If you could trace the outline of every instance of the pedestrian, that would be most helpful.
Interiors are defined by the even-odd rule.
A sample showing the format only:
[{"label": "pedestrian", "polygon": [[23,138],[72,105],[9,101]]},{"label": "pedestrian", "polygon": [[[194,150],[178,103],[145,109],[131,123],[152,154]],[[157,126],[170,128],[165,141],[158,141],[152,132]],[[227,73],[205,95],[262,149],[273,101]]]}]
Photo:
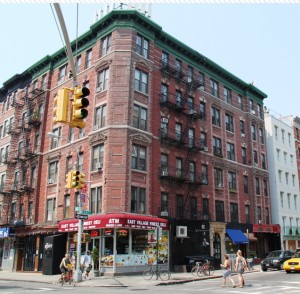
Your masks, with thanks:
[{"label": "pedestrian", "polygon": [[71,260],[69,254],[65,254],[64,258],[62,259],[59,267],[60,267],[61,274],[61,278],[64,279],[66,272],[68,272],[68,271],[72,266]]},{"label": "pedestrian", "polygon": [[247,261],[249,270],[254,270],[253,263],[254,265],[254,257],[252,254],[251,257],[246,260]]},{"label": "pedestrian", "polygon": [[232,284],[232,288],[234,288],[236,287],[233,279],[231,276],[232,274],[232,264],[230,260],[229,261],[229,257],[226,253],[224,256],[224,264],[220,264],[220,266],[224,269],[223,276],[223,283],[222,287],[226,287],[226,278],[228,277]]},{"label": "pedestrian", "polygon": [[90,273],[92,267],[91,262],[91,252],[88,250],[84,256],[82,257],[81,264],[82,273],[83,271],[84,273],[83,277],[87,279],[89,277],[89,273]]},{"label": "pedestrian", "polygon": [[244,287],[245,284],[243,274],[246,268],[247,268],[247,264],[245,259],[242,255],[242,254],[241,250],[238,250],[236,260],[235,267],[238,277],[239,282],[239,286],[240,288]]}]

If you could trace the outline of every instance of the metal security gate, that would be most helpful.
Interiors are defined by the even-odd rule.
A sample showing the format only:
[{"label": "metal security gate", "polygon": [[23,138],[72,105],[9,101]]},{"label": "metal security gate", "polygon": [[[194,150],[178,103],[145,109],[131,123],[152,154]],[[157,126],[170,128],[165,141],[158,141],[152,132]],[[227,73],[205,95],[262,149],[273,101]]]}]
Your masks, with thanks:
[{"label": "metal security gate", "polygon": [[36,250],[36,236],[28,236],[30,237],[26,237],[25,240],[23,255],[23,262],[24,266],[23,267],[23,271],[34,271],[35,256]]}]

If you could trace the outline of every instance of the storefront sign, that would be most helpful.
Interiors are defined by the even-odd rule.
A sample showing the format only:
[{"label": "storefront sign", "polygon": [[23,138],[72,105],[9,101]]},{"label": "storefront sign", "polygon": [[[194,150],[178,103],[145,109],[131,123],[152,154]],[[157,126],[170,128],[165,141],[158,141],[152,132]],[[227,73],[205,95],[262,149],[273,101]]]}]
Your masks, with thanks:
[{"label": "storefront sign", "polygon": [[7,238],[9,235],[9,228],[0,228],[0,238]]},{"label": "storefront sign", "polygon": [[253,232],[256,233],[275,233],[279,234],[280,232],[280,225],[278,224],[253,224]]},{"label": "storefront sign", "polygon": [[[83,230],[90,230],[102,228],[125,228],[148,229],[154,229],[158,226],[164,230],[168,230],[168,221],[165,219],[154,217],[140,215],[124,214],[115,214],[95,215],[91,215],[88,220],[83,221]],[[60,222],[58,226],[58,232],[70,232],[78,230],[78,221],[73,219],[74,220],[65,220]]]}]

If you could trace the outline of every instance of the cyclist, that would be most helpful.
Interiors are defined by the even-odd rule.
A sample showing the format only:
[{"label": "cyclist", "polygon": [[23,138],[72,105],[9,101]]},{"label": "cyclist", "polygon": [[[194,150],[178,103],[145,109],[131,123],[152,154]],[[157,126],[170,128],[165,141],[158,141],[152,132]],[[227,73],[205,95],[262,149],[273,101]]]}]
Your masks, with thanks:
[{"label": "cyclist", "polygon": [[73,266],[72,265],[71,260],[69,254],[65,254],[65,257],[62,259],[59,267],[60,267],[61,274],[61,278],[64,279],[66,272],[68,272],[69,268]]}]

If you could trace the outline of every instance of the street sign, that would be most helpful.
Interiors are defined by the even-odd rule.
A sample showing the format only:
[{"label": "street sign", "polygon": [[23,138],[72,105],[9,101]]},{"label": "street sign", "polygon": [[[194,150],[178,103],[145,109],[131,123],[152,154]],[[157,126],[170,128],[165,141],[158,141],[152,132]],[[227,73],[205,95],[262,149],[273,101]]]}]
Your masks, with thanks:
[{"label": "street sign", "polygon": [[75,214],[75,218],[77,219],[81,219],[86,220],[88,219],[88,215],[86,214]]},{"label": "street sign", "polygon": [[81,195],[80,193],[81,202],[84,203],[86,202],[86,194],[82,193]]},{"label": "street sign", "polygon": [[91,213],[91,211],[84,210],[80,213],[87,215],[90,215]]}]

